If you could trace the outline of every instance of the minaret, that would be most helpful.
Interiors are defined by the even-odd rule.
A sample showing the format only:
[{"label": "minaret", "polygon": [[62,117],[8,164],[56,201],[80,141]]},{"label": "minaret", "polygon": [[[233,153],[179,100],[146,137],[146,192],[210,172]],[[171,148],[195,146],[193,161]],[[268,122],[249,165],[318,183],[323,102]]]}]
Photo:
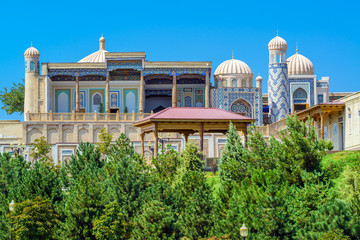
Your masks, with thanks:
[{"label": "minaret", "polygon": [[289,95],[289,89],[288,72],[286,59],[287,43],[283,38],[277,36],[271,40],[268,45],[269,53],[269,77],[268,82],[269,104],[269,109],[270,123],[273,123],[285,118],[289,113],[290,106]]},{"label": "minaret", "polygon": [[25,62],[25,87],[24,108],[24,120],[27,121],[27,112],[31,113],[35,112],[35,108],[34,110],[35,104],[35,85],[36,87],[35,80],[36,76],[39,75],[39,62],[40,54],[38,50],[32,46],[31,42],[31,47],[26,50],[24,54]]}]

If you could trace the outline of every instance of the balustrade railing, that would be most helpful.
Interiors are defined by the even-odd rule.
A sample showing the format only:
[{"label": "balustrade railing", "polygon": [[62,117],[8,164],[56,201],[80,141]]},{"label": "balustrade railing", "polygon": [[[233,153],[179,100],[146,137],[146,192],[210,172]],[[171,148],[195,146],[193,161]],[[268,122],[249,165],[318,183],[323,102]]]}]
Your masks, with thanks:
[{"label": "balustrade railing", "polygon": [[153,114],[154,113],[118,113],[96,113],[98,112],[90,113],[78,113],[74,112],[70,113],[54,113],[51,111],[48,113],[26,113],[26,117],[27,121],[113,121],[130,122],[140,120]]}]

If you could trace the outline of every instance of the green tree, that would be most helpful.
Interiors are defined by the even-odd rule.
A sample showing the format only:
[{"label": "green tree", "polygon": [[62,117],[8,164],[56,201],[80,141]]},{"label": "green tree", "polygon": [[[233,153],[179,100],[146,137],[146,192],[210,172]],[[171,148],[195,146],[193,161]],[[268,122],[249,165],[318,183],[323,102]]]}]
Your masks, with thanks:
[{"label": "green tree", "polygon": [[41,197],[37,197],[32,200],[28,200],[15,204],[15,209],[10,215],[12,222],[13,226],[12,230],[14,235],[16,239],[27,240],[31,240],[54,239],[53,236],[55,230],[54,226],[55,227],[58,222],[58,216],[54,210],[51,203],[48,199],[42,199]]},{"label": "green tree", "polygon": [[314,127],[311,127],[311,120],[306,123],[299,120],[296,115],[293,117],[287,116],[286,123],[287,127],[286,130],[281,131],[280,141],[279,145],[274,152],[277,156],[278,160],[277,163],[279,168],[283,170],[285,177],[290,183],[294,183],[298,185],[302,185],[302,171],[315,172],[321,172],[320,163],[321,159],[326,155],[326,150],[332,148],[331,143],[317,138]]},{"label": "green tree", "polygon": [[28,199],[33,199],[38,196],[41,196],[42,199],[48,199],[52,202],[58,202],[62,200],[62,185],[58,175],[53,168],[45,163],[40,161],[36,161],[30,169],[23,169],[23,175],[22,180],[19,184],[14,190],[14,196],[15,200],[19,202],[24,201]]},{"label": "green tree", "polygon": [[101,240],[114,240],[129,239],[133,227],[133,223],[130,220],[127,214],[120,206],[117,202],[112,202],[107,204],[102,215],[94,221],[94,225],[93,228],[96,239]]},{"label": "green tree", "polygon": [[167,147],[162,153],[163,154],[158,154],[157,157],[156,157],[152,159],[152,163],[156,169],[157,173],[157,176],[159,176],[160,180],[168,182],[171,184],[173,181],[177,172],[177,170],[180,166],[180,157],[178,152],[171,148]]},{"label": "green tree", "polygon": [[107,155],[109,154],[111,150],[110,148],[113,135],[107,132],[106,128],[102,128],[100,131],[99,138],[99,143],[97,145],[100,152],[101,153],[105,155]]},{"label": "green tree", "polygon": [[81,143],[78,147],[76,151],[75,155],[72,156],[69,162],[65,162],[65,166],[67,170],[68,175],[72,177],[71,178],[75,179],[81,172],[82,171],[88,168],[96,169],[101,168],[105,165],[106,161],[105,160],[101,158],[101,154],[99,150],[93,145],[89,143]]},{"label": "green tree", "polygon": [[210,187],[208,186],[203,172],[195,171],[190,171],[184,173],[181,177],[179,182],[175,186],[174,207],[177,215],[176,228],[179,229],[181,237],[185,237],[191,239],[196,239],[208,237],[213,224],[213,203]]},{"label": "green tree", "polygon": [[182,177],[182,175],[189,171],[196,171],[198,172],[203,171],[203,162],[202,158],[203,158],[202,154],[197,146],[194,142],[190,141],[185,146],[185,148],[182,153],[180,161],[180,165],[177,169],[177,177],[178,179]]},{"label": "green tree", "polygon": [[8,115],[12,114],[18,111],[21,115],[24,111],[24,102],[25,88],[23,83],[13,83],[13,85],[10,90],[9,92],[6,87],[1,91],[0,92],[0,102],[1,100],[3,107],[2,105],[1,109],[5,110]]},{"label": "green tree", "polygon": [[48,160],[52,161],[52,158],[48,156],[51,150],[51,145],[47,143],[44,136],[42,136],[39,138],[34,140],[34,142],[30,144],[31,149],[32,147],[32,154],[31,152],[30,156],[37,160],[44,158],[47,158],[44,160]]},{"label": "green tree", "polygon": [[230,122],[228,131],[226,135],[227,136],[226,141],[225,147],[223,151],[219,160],[219,175],[220,179],[223,184],[230,183],[234,181],[239,183],[246,176],[247,166],[247,161],[245,155],[245,150],[241,142],[240,136],[238,134],[235,126]]},{"label": "green tree", "polygon": [[9,211],[9,203],[2,192],[0,192],[0,237],[1,235],[3,239],[9,239],[10,237],[10,223],[9,219],[7,215]]},{"label": "green tree", "polygon": [[64,197],[65,203],[61,211],[64,221],[60,223],[60,228],[57,234],[59,239],[91,239],[96,240],[93,230],[94,226],[94,221],[100,217],[104,208],[104,192],[103,181],[104,175],[102,169],[97,169],[91,166],[77,174],[77,178],[73,179],[71,177],[69,189]]},{"label": "green tree", "polygon": [[175,219],[174,214],[169,206],[166,205],[162,202],[154,200],[147,203],[142,206],[140,211],[134,219],[134,229],[132,233],[132,239],[139,239],[144,240],[149,239],[153,240],[162,239],[175,239],[175,234],[174,225]]},{"label": "green tree", "polygon": [[350,237],[343,234],[341,230],[337,229],[336,230],[332,230],[323,234],[322,235],[320,239],[318,240],[348,240],[352,239]]},{"label": "green tree", "polygon": [[23,175],[24,171],[28,169],[30,164],[21,156],[17,155],[12,157],[9,153],[5,153],[1,154],[0,152],[0,190],[5,196],[5,198],[8,198],[9,196],[14,190],[21,182]]}]

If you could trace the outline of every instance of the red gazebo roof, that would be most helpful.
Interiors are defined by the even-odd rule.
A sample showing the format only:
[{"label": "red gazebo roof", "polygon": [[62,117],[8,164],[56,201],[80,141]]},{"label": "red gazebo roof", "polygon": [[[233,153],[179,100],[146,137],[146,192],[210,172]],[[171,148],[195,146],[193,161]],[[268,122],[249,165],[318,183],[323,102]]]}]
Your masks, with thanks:
[{"label": "red gazebo roof", "polygon": [[186,121],[190,120],[197,121],[228,121],[255,122],[255,119],[235,113],[215,108],[208,108],[186,107],[169,107],[159,112],[140,120],[136,121],[135,124],[150,121],[167,120]]}]

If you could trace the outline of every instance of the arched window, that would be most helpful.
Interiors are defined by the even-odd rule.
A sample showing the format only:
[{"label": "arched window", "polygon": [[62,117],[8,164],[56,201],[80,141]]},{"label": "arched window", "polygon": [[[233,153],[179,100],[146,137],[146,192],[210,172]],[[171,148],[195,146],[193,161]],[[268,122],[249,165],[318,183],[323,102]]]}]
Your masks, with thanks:
[{"label": "arched window", "polygon": [[232,81],[232,87],[237,87],[237,81],[238,80],[234,79]]},{"label": "arched window", "polygon": [[294,104],[301,103],[306,103],[307,101],[307,93],[304,89],[300,88],[298,88],[293,94],[293,100]]},{"label": "arched window", "polygon": [[101,110],[99,109],[101,102],[102,104],[102,97],[99,93],[95,93],[92,97],[92,112],[96,112],[95,111],[99,112]]},{"label": "arched window", "polygon": [[35,66],[34,61],[31,61],[30,64],[30,71],[35,71]]},{"label": "arched window", "polygon": [[246,116],[251,118],[252,116],[252,108],[250,104],[246,100],[241,98],[232,103],[230,108],[232,112],[239,113],[240,113]]},{"label": "arched window", "polygon": [[59,113],[66,113],[70,112],[69,107],[69,96],[66,92],[62,92],[58,95],[57,106],[58,104],[57,109]]},{"label": "arched window", "polygon": [[246,80],[244,79],[242,79],[241,83],[241,87],[245,88],[246,86]]},{"label": "arched window", "polygon": [[185,107],[191,107],[192,104],[191,103],[192,100],[190,96],[186,96],[184,99],[185,105]]},{"label": "arched window", "polygon": [[125,102],[126,100],[126,105],[128,112],[129,113],[136,112],[136,96],[134,92],[128,92],[126,96]]}]

